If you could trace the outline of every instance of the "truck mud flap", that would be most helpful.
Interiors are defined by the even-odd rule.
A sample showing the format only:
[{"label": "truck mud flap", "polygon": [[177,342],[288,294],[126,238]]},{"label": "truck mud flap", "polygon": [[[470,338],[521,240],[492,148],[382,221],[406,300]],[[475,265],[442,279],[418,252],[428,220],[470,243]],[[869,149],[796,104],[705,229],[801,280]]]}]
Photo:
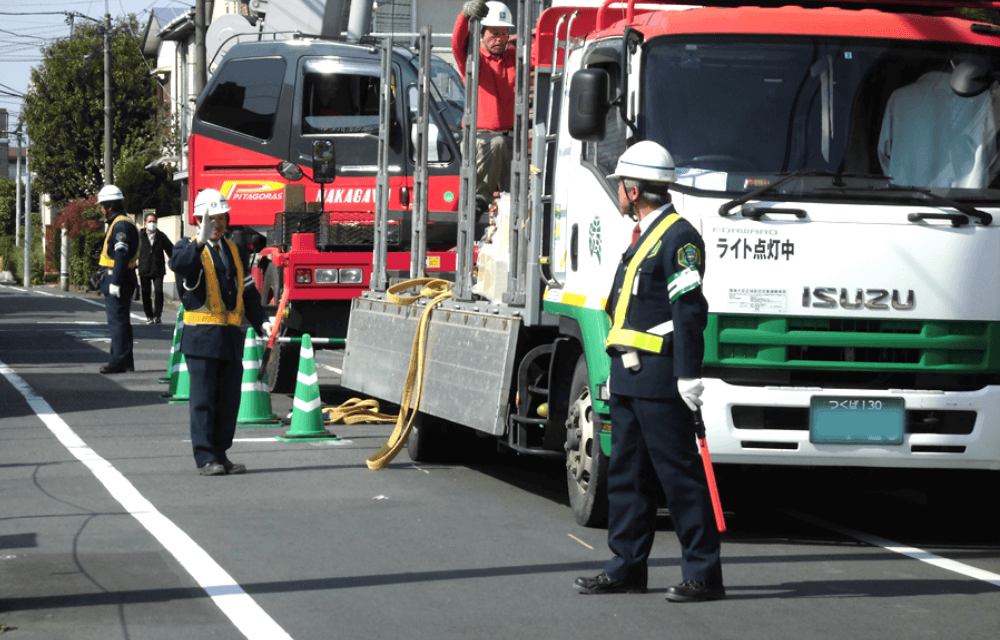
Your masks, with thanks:
[{"label": "truck mud flap", "polygon": [[[427,333],[423,385],[419,411],[496,436],[506,432],[506,414],[511,392],[517,340],[521,324],[520,318],[449,309],[436,308],[432,313]],[[399,403],[407,373],[414,336],[424,306],[403,306],[377,300],[357,299],[352,302],[340,386],[384,401]]]}]

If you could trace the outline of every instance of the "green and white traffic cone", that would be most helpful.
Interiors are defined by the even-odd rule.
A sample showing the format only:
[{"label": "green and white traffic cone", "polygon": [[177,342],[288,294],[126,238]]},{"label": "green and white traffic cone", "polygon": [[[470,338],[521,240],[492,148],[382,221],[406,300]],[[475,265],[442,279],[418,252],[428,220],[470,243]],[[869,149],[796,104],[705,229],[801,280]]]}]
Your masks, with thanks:
[{"label": "green and white traffic cone", "polygon": [[338,438],[323,427],[320,394],[311,337],[306,334],[301,337],[300,360],[295,393],[293,401],[293,411],[290,429],[282,436],[277,436],[276,440],[288,442],[307,439],[314,440],[337,440]]},{"label": "green and white traffic cone", "polygon": [[169,404],[180,404],[189,403],[190,397],[191,383],[184,354],[180,353],[179,361],[175,368],[176,374],[176,383],[174,384],[172,379],[171,391],[168,398]]},{"label": "green and white traffic cone", "polygon": [[173,369],[179,360],[180,352],[180,342],[182,334],[183,324],[183,312],[184,314],[183,304],[181,304],[178,309],[174,332],[173,333],[172,345],[167,369],[165,375],[158,381],[162,383],[171,383]]},{"label": "green and white traffic cone", "polygon": [[258,382],[258,373],[262,364],[261,360],[263,351],[254,329],[250,327],[247,331],[245,340],[243,362],[243,373],[241,389],[241,396],[237,421],[237,428],[262,427],[279,423],[280,419],[272,412],[269,388],[265,382]]}]

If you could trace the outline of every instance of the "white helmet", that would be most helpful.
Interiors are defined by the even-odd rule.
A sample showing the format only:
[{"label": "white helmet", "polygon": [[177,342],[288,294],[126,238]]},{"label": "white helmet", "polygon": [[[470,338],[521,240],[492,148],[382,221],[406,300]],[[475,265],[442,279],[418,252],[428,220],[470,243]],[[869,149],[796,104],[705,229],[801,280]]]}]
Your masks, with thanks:
[{"label": "white helmet", "polygon": [[194,205],[194,215],[199,217],[220,215],[226,213],[230,210],[227,199],[220,191],[213,189],[205,189],[197,195]]},{"label": "white helmet", "polygon": [[642,181],[658,183],[671,183],[675,181],[675,166],[671,154],[662,146],[654,141],[640,141],[629,148],[619,157],[615,173],[606,176],[610,179],[628,178]]},{"label": "white helmet", "polygon": [[105,185],[99,192],[97,198],[97,203],[102,203],[120,200],[124,200],[124,196],[121,190],[116,185]]},{"label": "white helmet", "polygon": [[501,27],[514,28],[514,24],[511,21],[512,15],[510,10],[504,2],[494,1],[485,2],[488,10],[487,15],[481,21],[481,26],[486,27]]}]

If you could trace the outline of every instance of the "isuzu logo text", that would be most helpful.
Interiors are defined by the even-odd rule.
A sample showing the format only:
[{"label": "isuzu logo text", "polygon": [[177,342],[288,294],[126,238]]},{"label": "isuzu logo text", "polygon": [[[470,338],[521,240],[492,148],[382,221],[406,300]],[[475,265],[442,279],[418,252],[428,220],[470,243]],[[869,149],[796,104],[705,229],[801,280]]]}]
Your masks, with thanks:
[{"label": "isuzu logo text", "polygon": [[829,309],[838,308],[851,310],[855,309],[884,310],[893,309],[903,311],[912,310],[915,306],[915,292],[907,289],[905,303],[899,290],[871,289],[857,289],[825,287],[804,287],[802,298],[802,306],[807,307]]}]

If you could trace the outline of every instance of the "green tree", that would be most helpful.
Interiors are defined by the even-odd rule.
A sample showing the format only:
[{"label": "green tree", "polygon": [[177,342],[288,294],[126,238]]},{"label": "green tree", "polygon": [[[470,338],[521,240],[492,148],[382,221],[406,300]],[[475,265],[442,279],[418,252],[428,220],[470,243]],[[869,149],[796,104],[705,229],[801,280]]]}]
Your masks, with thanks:
[{"label": "green tree", "polygon": [[0,178],[0,236],[4,235],[13,234],[15,227],[14,221],[16,209],[16,185],[14,181],[6,178]]},{"label": "green tree", "polygon": [[[45,48],[43,62],[32,70],[32,85],[25,97],[24,116],[31,143],[32,172],[36,175],[34,189],[51,194],[54,202],[61,204],[73,199],[87,198],[97,192],[103,183],[104,129],[104,84],[103,37],[96,26],[87,25],[78,28],[74,34]],[[135,16],[129,16],[114,23],[112,42],[112,99],[113,111],[112,156],[118,159],[133,155],[155,158],[162,143],[167,121],[158,86],[146,65],[133,35],[137,28]]]}]

